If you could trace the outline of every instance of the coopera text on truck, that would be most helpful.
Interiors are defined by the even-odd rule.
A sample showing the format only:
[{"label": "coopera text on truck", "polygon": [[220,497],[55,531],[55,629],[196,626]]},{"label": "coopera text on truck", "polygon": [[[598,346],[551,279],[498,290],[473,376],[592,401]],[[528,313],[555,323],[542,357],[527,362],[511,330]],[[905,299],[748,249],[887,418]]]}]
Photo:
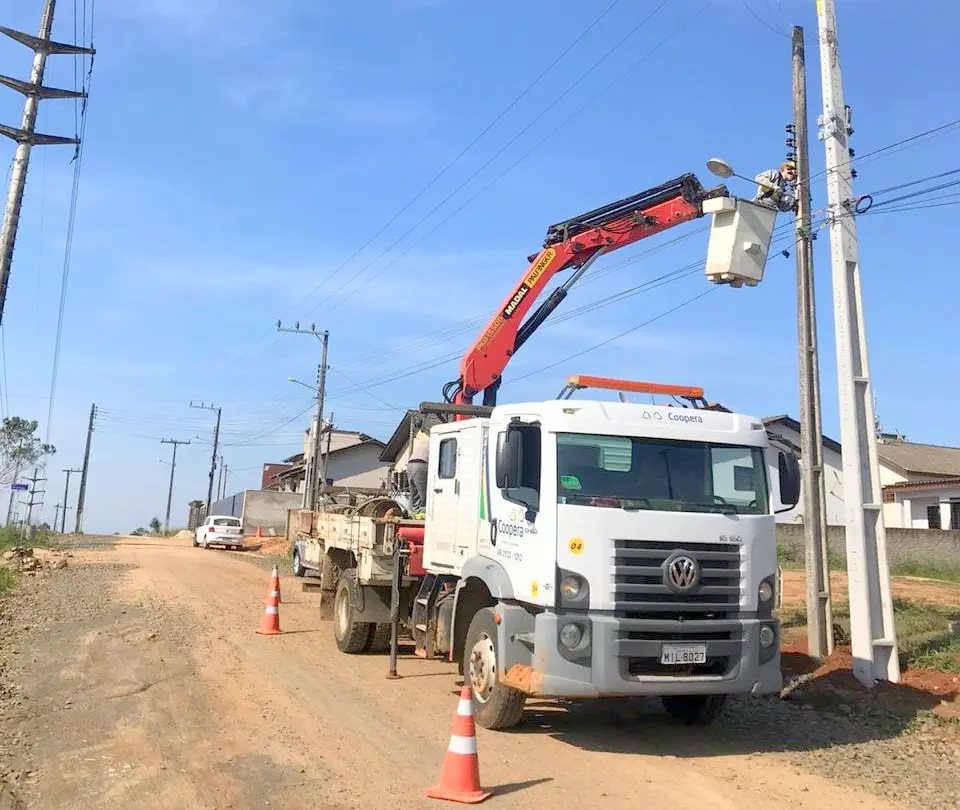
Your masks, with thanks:
[{"label": "coopera text on truck", "polygon": [[[702,214],[702,201],[727,196],[724,188],[705,191],[691,175],[550,228],[546,245],[461,363],[461,377],[445,389],[445,402],[420,407],[451,418],[431,428],[425,519],[412,521],[398,499],[380,498],[351,511],[300,512],[294,517],[296,573],[318,572],[340,650],[352,653],[387,648],[392,616],[413,639],[419,656],[455,660],[473,691],[477,722],[488,728],[507,728],[519,722],[526,697],[588,698],[639,695],[659,695],[670,713],[692,723],[712,720],[728,694],[769,694],[781,688],[778,623],[773,614],[776,587],[775,508],[795,505],[799,495],[799,468],[791,449],[773,447],[761,419],[707,408],[701,391],[654,386],[642,390],[683,396],[688,406],[677,407],[572,399],[495,406],[500,374],[514,352],[546,316],[543,305],[521,325],[512,322],[529,312],[546,276],[573,267],[577,273],[598,255]],[[624,388],[624,381],[595,382],[592,387]],[[472,406],[473,395],[482,391],[485,405]]]}]

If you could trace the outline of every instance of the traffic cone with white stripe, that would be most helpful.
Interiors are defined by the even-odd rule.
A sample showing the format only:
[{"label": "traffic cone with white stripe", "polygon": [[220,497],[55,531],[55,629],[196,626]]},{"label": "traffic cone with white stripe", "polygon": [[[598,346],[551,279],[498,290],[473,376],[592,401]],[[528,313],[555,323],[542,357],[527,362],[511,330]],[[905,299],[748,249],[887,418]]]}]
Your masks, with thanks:
[{"label": "traffic cone with white stripe", "polygon": [[269,583],[267,596],[265,597],[264,604],[269,604],[269,600],[274,596],[278,605],[281,603],[280,585],[278,571],[278,567],[275,565],[272,572],[270,583]]},{"label": "traffic cone with white stripe", "polygon": [[451,736],[445,757],[439,784],[426,790],[426,797],[465,803],[480,803],[492,794],[482,791],[480,783],[475,727],[472,704],[472,691],[470,686],[463,685],[457,711],[453,721]]},{"label": "traffic cone with white stripe", "polygon": [[266,605],[259,629],[255,632],[262,635],[273,635],[280,634],[279,615],[279,591],[272,590],[265,601]]}]

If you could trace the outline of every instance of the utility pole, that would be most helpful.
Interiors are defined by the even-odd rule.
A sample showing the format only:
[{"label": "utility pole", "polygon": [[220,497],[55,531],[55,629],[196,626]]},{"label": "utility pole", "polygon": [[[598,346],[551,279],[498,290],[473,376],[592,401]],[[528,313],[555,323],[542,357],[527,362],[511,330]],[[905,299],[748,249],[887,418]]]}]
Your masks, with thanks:
[{"label": "utility pole", "polygon": [[900,671],[886,547],[873,398],[868,357],[861,284],[849,137],[853,132],[851,110],[844,103],[836,25],[834,0],[817,0],[823,105],[819,136],[825,143],[830,239],[833,279],[837,366],[844,493],[845,525],[853,666],[854,676],[869,688],[879,680],[900,681]]},{"label": "utility pole", "polygon": [[0,134],[17,142],[17,147],[11,170],[9,186],[0,232],[0,323],[2,320],[31,151],[34,145],[79,145],[79,137],[69,138],[36,133],[35,129],[40,101],[48,99],[75,99],[86,98],[86,93],[43,86],[47,55],[53,54],[77,55],[94,53],[94,49],[50,41],[51,37],[56,0],[45,0],[38,37],[0,26],[0,32],[33,50],[34,56],[29,83],[8,76],[0,76],[0,83],[24,95],[25,101],[20,129],[0,124]]},{"label": "utility pole", "polygon": [[37,482],[44,481],[48,479],[38,476],[39,471],[39,467],[35,467],[33,476],[25,479],[31,483],[31,487],[29,491],[29,499],[26,503],[28,508],[26,520],[26,525],[29,532],[32,526],[32,517],[33,507],[37,504],[42,502],[42,500],[37,500],[35,496],[44,494],[45,490],[38,491],[36,488]]},{"label": "utility pole", "polygon": [[217,415],[213,438],[213,447],[209,477],[208,491],[206,503],[206,512],[209,516],[212,499],[214,482],[217,469],[217,460],[219,445],[219,432],[221,421],[222,408],[214,405],[207,405],[203,403],[196,405],[191,400],[190,407],[215,411]]},{"label": "utility pole", "polygon": [[827,546],[828,538],[826,521],[822,427],[820,417],[820,385],[815,306],[812,233],[804,29],[794,25],[792,33],[793,93],[793,125],[787,129],[794,135],[787,144],[794,147],[797,170],[796,260],[799,361],[800,426],[803,485],[803,522],[805,546],[808,655],[820,661],[833,652],[832,613]]},{"label": "utility pole", "polygon": [[97,406],[92,403],[90,414],[84,454],[79,491],[76,515],[75,534],[82,534],[82,520],[85,503],[87,479],[88,477],[91,443],[97,411]]},{"label": "utility pole", "polygon": [[322,341],[322,355],[317,377],[316,399],[317,403],[316,426],[313,430],[313,440],[309,463],[305,457],[305,487],[303,507],[316,511],[318,504],[318,489],[326,480],[319,475],[325,475],[325,469],[320,471],[321,441],[321,434],[323,427],[323,413],[324,407],[329,335],[328,330],[318,333],[314,324],[308,329],[301,329],[298,321],[293,328],[284,328],[279,319],[276,324],[278,332],[285,332],[312,335]]},{"label": "utility pole", "polygon": [[329,423],[326,429],[326,448],[321,461],[321,493],[325,492],[326,482],[326,467],[328,458],[330,453],[334,419],[334,415],[332,411],[329,418]]},{"label": "utility pole", "polygon": [[178,445],[189,445],[191,440],[161,439],[161,444],[173,444],[173,450],[166,507],[164,529],[165,534],[169,532],[169,526],[171,509],[174,478]]},{"label": "utility pole", "polygon": [[222,499],[225,495],[224,468],[224,462],[223,455],[219,456],[220,470],[218,475],[217,490],[217,496],[218,500]]},{"label": "utility pole", "polygon": [[[73,473],[79,473],[83,470],[75,469],[65,469],[61,471],[65,472],[65,487],[63,501],[63,511],[60,530],[62,534],[65,534],[66,506],[68,499],[70,476]],[[56,529],[56,520],[54,524],[54,529]]]},{"label": "utility pole", "polygon": [[227,466],[221,456],[221,462],[223,466],[223,493],[222,497],[225,497],[227,489],[227,484],[229,471]]}]

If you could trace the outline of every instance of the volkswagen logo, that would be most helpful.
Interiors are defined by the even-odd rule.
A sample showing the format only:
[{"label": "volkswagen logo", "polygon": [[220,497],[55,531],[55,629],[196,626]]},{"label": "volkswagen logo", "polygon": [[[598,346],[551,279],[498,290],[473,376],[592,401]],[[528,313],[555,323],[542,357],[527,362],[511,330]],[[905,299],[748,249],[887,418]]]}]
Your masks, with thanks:
[{"label": "volkswagen logo", "polygon": [[700,571],[697,561],[686,555],[681,554],[668,561],[665,573],[665,584],[673,590],[679,592],[688,592],[694,589],[699,583]]}]

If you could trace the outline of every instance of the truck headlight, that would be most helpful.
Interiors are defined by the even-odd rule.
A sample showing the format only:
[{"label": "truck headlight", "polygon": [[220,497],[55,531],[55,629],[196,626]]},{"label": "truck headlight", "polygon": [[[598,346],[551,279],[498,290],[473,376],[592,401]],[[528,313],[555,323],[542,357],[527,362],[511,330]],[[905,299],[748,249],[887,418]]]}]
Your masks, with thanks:
[{"label": "truck headlight", "polygon": [[774,589],[772,583],[767,579],[760,583],[758,590],[758,597],[761,602],[768,602],[774,597]]},{"label": "truck headlight", "polygon": [[574,601],[578,599],[583,590],[583,580],[579,577],[575,575],[568,575],[561,580],[559,588],[561,595],[564,599]]},{"label": "truck headlight", "polygon": [[759,641],[762,648],[768,649],[776,642],[776,634],[773,628],[769,625],[762,625],[759,632]]},{"label": "truck headlight", "polygon": [[583,632],[580,625],[569,623],[562,626],[559,632],[559,639],[561,644],[569,650],[573,650],[579,645],[583,638]]}]

